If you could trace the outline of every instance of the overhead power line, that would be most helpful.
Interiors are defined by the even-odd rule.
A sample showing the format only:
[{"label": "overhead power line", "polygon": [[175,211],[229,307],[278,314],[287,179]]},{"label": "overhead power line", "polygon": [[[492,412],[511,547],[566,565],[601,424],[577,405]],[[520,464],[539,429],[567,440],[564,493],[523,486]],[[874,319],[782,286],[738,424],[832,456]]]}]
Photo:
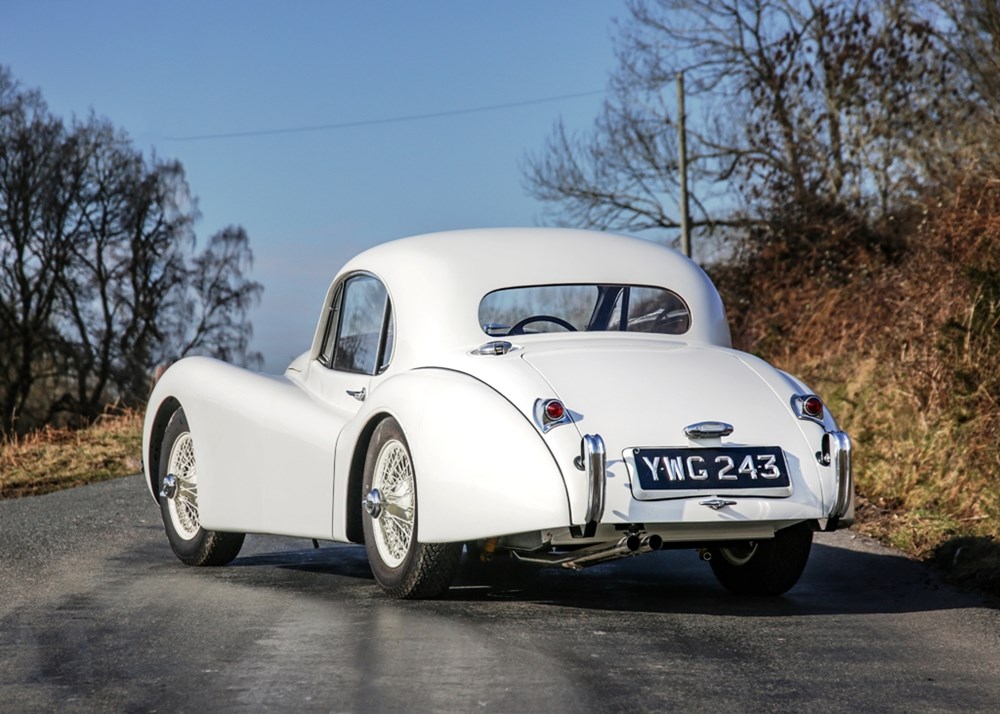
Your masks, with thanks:
[{"label": "overhead power line", "polygon": [[560,101],[604,94],[605,90],[589,91],[506,103],[417,114],[306,126],[194,135],[164,137],[169,141],[195,141],[249,137],[324,131],[356,127],[395,123],[494,111]]}]

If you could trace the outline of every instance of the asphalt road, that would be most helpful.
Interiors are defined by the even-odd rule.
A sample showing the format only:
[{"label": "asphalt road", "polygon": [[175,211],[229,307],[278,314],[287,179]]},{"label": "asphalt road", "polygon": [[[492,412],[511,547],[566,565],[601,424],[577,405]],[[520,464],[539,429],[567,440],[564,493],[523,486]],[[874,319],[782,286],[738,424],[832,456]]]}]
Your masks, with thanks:
[{"label": "asphalt road", "polygon": [[40,497],[0,503],[0,711],[158,711],[585,712],[700,711],[1000,711],[1000,613],[941,584],[922,566],[849,533],[819,536],[802,582],[784,598],[757,600],[728,596],[692,551],[661,552],[575,573],[549,570],[503,589],[467,582],[438,602],[397,602],[384,598],[372,580],[361,547],[325,544],[318,551],[301,539],[250,537],[239,559],[225,568],[189,569],[174,558],[162,533],[157,506],[144,494],[139,476]]}]

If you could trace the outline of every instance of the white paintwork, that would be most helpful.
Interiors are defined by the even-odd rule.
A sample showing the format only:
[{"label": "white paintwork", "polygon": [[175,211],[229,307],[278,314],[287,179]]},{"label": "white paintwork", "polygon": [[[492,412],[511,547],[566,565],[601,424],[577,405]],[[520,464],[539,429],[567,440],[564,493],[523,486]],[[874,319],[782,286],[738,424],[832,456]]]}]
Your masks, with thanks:
[{"label": "white paintwork", "polygon": [[[424,369],[394,377],[376,390],[366,403],[358,424],[379,413],[389,413],[403,426],[412,454],[418,486],[418,540],[424,542],[447,542],[552,528],[568,524],[567,494],[558,465],[530,422],[510,402],[483,383],[459,372],[440,369]],[[338,446],[337,472],[342,474],[349,465],[350,454]],[[335,502],[347,501],[346,481],[338,478]],[[347,429],[340,442],[356,441],[353,430]],[[337,529],[337,539],[346,539],[346,532]]]},{"label": "white paintwork", "polygon": [[[367,426],[389,414],[399,422],[409,442],[418,486],[418,541],[429,542],[463,541],[528,532],[567,533],[570,525],[583,525],[588,489],[585,474],[573,465],[583,433],[602,434],[608,449],[608,478],[604,525],[642,523],[649,531],[718,540],[749,533],[769,533],[781,525],[827,517],[837,496],[833,470],[814,458],[824,431],[837,428],[830,417],[823,426],[794,417],[791,397],[808,392],[804,385],[754,357],[732,350],[724,309],[715,288],[698,266],[674,251],[643,240],[601,233],[555,229],[491,229],[418,236],[377,246],[354,258],[337,274],[326,298],[311,351],[297,358],[283,376],[264,376],[205,358],[186,358],[168,369],[150,397],[144,433],[146,475],[155,498],[157,465],[153,458],[156,416],[176,402],[184,406],[194,439],[202,526],[212,530],[275,533],[348,541],[348,514],[360,512],[359,484],[352,481],[352,464],[363,463]],[[478,306],[486,292],[514,286],[591,282],[653,285],[671,289],[687,302],[693,319],[689,332],[679,337],[631,333],[558,333],[510,337],[516,348],[504,356],[481,356],[471,352],[489,339],[479,327]],[[736,428],[723,444],[781,445],[792,470],[793,492],[788,498],[739,497],[737,505],[718,511],[699,505],[710,493],[689,499],[635,500],[623,450],[639,446],[688,446],[683,427],[707,420],[727,421]],[[374,377],[331,371],[317,361],[331,297],[342,280],[360,270],[378,277],[388,289],[395,319],[395,349],[389,369]],[[536,398],[562,398],[574,421],[543,434],[532,418]],[[368,397],[362,402],[345,394],[363,387]]]},{"label": "white paintwork", "polygon": [[[387,287],[396,313],[397,344],[392,366],[397,369],[433,364],[459,346],[470,348],[486,341],[477,317],[481,298],[490,291],[515,286],[599,282],[662,286],[676,291],[689,305],[693,315],[692,327],[684,339],[730,347],[730,333],[720,297],[708,277],[697,265],[679,253],[646,240],[589,231],[523,228],[458,231],[401,239],[371,248],[348,262],[335,279],[324,305],[328,305],[338,279],[358,270],[376,275]],[[315,358],[319,352],[325,313],[322,309],[311,356]]]}]

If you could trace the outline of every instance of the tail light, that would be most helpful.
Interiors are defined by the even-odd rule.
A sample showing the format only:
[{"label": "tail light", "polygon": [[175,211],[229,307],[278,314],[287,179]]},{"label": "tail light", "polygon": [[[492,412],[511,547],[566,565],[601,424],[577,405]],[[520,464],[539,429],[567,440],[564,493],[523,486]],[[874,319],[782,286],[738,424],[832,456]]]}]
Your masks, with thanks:
[{"label": "tail light", "polygon": [[536,399],[534,411],[536,423],[543,432],[543,433],[558,425],[570,422],[570,418],[569,413],[564,404],[558,399],[551,398],[549,399]]},{"label": "tail light", "polygon": [[810,395],[802,401],[802,408],[805,415],[815,418],[822,418],[823,414],[823,403],[820,398],[814,395]]},{"label": "tail light", "polygon": [[798,395],[792,398],[792,405],[797,416],[801,419],[810,420],[822,423],[825,418],[825,408],[822,400],[817,395],[810,394],[806,395]]}]

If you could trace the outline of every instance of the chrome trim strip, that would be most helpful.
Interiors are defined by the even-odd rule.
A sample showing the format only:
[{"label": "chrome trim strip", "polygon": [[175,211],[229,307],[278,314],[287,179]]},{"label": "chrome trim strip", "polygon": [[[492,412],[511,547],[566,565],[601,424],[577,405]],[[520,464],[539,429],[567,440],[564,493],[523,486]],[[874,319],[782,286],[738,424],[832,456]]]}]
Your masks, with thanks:
[{"label": "chrome trim strip", "polygon": [[851,464],[851,453],[852,445],[849,436],[843,431],[829,432],[831,455],[831,459],[837,484],[837,500],[830,514],[830,518],[840,518],[846,515],[853,489],[853,476]]},{"label": "chrome trim strip", "polygon": [[692,439],[709,439],[718,438],[731,435],[735,428],[730,424],[718,421],[706,421],[689,425],[684,428],[684,432],[686,436]]},{"label": "chrome trim strip", "polygon": [[603,515],[605,505],[606,485],[606,448],[601,435],[583,435],[582,444],[582,454],[584,461],[588,483],[588,505],[585,519],[586,523],[596,523],[600,521]]}]

